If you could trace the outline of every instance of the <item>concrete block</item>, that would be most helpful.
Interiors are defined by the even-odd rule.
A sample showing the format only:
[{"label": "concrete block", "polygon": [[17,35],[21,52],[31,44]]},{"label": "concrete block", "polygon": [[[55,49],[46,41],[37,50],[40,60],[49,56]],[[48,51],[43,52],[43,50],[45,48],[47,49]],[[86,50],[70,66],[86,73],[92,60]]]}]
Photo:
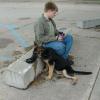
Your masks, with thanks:
[{"label": "concrete block", "polygon": [[100,19],[90,19],[92,20],[87,20],[79,21],[76,23],[77,27],[82,28],[90,28],[100,25]]},{"label": "concrete block", "polygon": [[38,60],[33,64],[27,64],[25,61],[25,59],[29,58],[31,56],[32,52],[32,50],[30,51],[25,55],[23,56],[22,57],[10,65],[9,65],[7,69],[3,71],[2,76],[3,81],[8,85],[11,86],[18,88],[23,89],[27,88],[29,84],[33,81],[34,81],[35,77],[39,76],[37,75],[41,73],[42,69],[43,68],[42,63],[40,59],[36,59]]}]

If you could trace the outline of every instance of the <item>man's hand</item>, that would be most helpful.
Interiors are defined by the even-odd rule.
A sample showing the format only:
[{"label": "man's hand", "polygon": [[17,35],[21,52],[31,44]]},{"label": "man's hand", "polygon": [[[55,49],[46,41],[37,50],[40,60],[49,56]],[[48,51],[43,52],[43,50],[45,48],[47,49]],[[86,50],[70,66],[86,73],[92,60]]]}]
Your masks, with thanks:
[{"label": "man's hand", "polygon": [[62,41],[64,39],[65,35],[65,33],[61,32],[60,31],[58,35],[57,33],[56,39]]}]

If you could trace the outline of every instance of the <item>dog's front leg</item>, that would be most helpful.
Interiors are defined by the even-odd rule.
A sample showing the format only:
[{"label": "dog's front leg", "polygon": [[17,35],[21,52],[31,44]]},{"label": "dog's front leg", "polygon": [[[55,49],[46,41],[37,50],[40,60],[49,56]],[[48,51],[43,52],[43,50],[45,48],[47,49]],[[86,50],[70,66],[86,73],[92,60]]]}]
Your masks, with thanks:
[{"label": "dog's front leg", "polygon": [[54,69],[54,65],[52,65],[48,64],[49,71],[48,74],[47,79],[51,80],[50,79],[52,78]]}]

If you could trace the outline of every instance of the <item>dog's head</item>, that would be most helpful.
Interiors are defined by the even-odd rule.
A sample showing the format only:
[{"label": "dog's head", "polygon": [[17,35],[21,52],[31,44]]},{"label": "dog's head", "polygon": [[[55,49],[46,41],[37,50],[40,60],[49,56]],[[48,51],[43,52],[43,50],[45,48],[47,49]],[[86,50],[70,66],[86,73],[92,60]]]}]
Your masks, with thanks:
[{"label": "dog's head", "polygon": [[33,55],[37,55],[37,57],[41,57],[42,52],[43,54],[44,48],[45,47],[40,46],[35,42],[34,41],[34,46]]},{"label": "dog's head", "polygon": [[28,63],[32,63],[36,61],[38,59],[36,58],[41,58],[42,53],[44,50],[44,49],[42,46],[38,46],[38,44],[34,42],[34,48],[33,46],[34,51],[33,49],[33,56],[32,54],[31,58],[26,59],[27,64]]},{"label": "dog's head", "polygon": [[34,47],[33,56],[35,59],[36,61],[37,58],[41,58],[43,61],[43,59],[47,59],[51,57],[52,53],[53,53],[52,48],[46,48],[48,47],[39,46],[35,41],[34,43]]}]

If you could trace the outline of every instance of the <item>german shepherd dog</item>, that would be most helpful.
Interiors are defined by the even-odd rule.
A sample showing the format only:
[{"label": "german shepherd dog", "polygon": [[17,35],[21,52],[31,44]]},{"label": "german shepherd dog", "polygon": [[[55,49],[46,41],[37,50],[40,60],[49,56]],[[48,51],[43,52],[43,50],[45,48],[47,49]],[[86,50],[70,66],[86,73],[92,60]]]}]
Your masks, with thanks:
[{"label": "german shepherd dog", "polygon": [[33,55],[31,60],[33,60],[33,62],[39,57],[40,57],[42,61],[46,64],[46,66],[48,69],[48,74],[47,79],[51,79],[53,76],[53,74],[54,70],[62,72],[62,75],[67,78],[71,79],[76,82],[78,79],[78,78],[74,76],[74,74],[87,75],[92,74],[92,72],[77,71],[74,70],[71,66],[68,61],[63,58],[63,57],[56,53],[54,49],[46,47],[47,48],[45,48],[41,46],[38,46],[35,42],[34,44],[34,48]]}]

